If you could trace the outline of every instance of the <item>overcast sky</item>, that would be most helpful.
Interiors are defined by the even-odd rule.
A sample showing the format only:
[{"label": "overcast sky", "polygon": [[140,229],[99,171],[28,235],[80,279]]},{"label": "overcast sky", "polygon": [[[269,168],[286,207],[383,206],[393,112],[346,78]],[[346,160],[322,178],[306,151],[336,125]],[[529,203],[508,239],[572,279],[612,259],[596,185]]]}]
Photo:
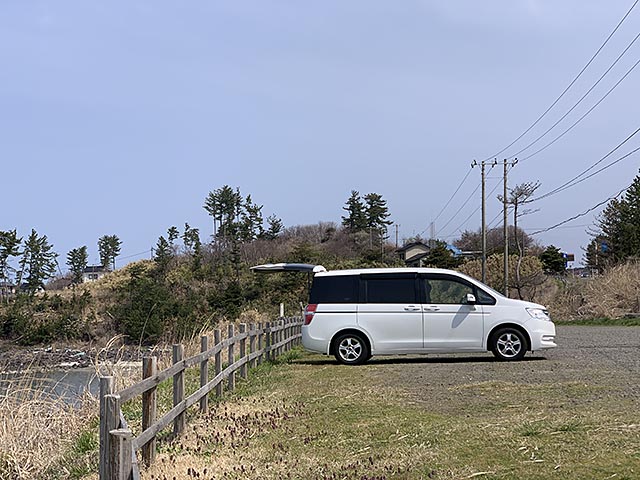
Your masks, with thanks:
[{"label": "overcast sky", "polygon": [[[98,263],[97,238],[112,233],[123,239],[121,263],[144,257],[170,225],[200,227],[204,241],[211,232],[210,220],[202,206],[208,192],[227,184],[238,188],[289,226],[339,220],[350,190],[383,194],[402,238],[429,232],[429,224],[437,217],[476,160],[492,158],[533,123],[571,82],[633,4],[633,0],[458,0],[188,1],[0,0],[0,147],[2,203],[0,230],[15,229],[26,237],[32,228],[49,237],[64,264],[68,250],[87,244],[91,263]],[[639,67],[578,125],[550,147],[515,166],[509,176],[509,186],[540,180],[539,193],[546,193],[590,167],[640,126]],[[640,155],[634,154],[581,184],[531,205],[540,211],[523,218],[521,224],[530,234],[583,212],[628,186],[638,173]],[[630,14],[593,63],[554,108],[527,135],[496,158],[511,158],[553,125],[582,97],[640,31],[640,6]],[[436,236],[452,242],[465,229],[480,229],[480,170],[475,168],[435,223]],[[590,109],[640,58],[639,40],[582,103],[537,143],[517,156],[522,159],[544,147]],[[553,244],[579,258],[590,237],[585,231],[601,208],[558,229],[536,235],[541,244]],[[605,161],[599,168],[640,146],[640,133]],[[487,199],[489,223],[499,214],[498,188]],[[503,171],[496,167],[488,173],[488,191],[497,186]]]}]

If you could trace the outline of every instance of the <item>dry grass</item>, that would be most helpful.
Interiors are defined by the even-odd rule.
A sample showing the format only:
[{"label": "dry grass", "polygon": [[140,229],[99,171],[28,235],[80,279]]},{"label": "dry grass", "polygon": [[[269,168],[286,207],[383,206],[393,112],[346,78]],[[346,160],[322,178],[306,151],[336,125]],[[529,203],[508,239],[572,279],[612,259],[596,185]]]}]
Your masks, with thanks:
[{"label": "dry grass", "polygon": [[52,398],[35,385],[27,374],[18,381],[8,383],[5,395],[0,398],[0,444],[2,448],[0,454],[0,479],[23,479],[50,478],[57,466],[62,464],[67,453],[75,444],[79,435],[96,416],[97,400],[88,394],[79,400],[79,404],[72,406],[60,398]]},{"label": "dry grass", "polygon": [[435,479],[447,480],[469,478],[506,479],[529,478],[545,479],[562,478],[634,478],[640,463],[640,441],[635,402],[612,403],[600,397],[598,386],[577,382],[530,385],[508,381],[463,381],[460,385],[432,384],[433,398],[422,399],[382,381],[385,373],[396,369],[395,365],[373,364],[351,369],[307,355],[293,363],[259,368],[248,383],[241,383],[233,397],[213,408],[208,415],[192,417],[184,435],[172,443],[161,443],[158,461],[143,473],[143,479],[163,480],[196,478],[207,479],[344,479],[348,480]]},{"label": "dry grass", "polygon": [[549,305],[554,317],[562,320],[588,318],[608,318],[615,319],[620,318],[627,314],[640,312],[640,263],[630,262],[609,269],[604,274],[590,278],[567,278],[563,286],[553,298]]}]

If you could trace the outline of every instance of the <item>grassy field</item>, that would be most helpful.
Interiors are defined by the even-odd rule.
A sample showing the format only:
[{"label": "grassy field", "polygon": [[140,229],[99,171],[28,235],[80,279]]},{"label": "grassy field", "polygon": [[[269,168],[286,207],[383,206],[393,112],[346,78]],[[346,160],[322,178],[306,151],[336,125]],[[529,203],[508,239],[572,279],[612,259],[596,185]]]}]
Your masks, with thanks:
[{"label": "grassy field", "polygon": [[[334,479],[520,479],[587,479],[596,478],[635,479],[640,477],[640,416],[637,397],[609,396],[601,382],[563,379],[553,383],[528,384],[509,378],[509,366],[505,370],[506,379],[478,381],[471,372],[483,364],[462,362],[458,367],[470,373],[461,380],[428,384],[429,396],[422,396],[402,387],[402,381],[389,381],[388,376],[411,367],[422,371],[430,365],[375,362],[359,367],[344,367],[320,357],[297,351],[276,365],[263,365],[225,401],[213,407],[208,415],[192,417],[186,434],[176,442],[163,444],[158,460],[142,477],[146,479],[199,478]],[[520,362],[520,369],[545,369],[542,362]],[[486,361],[489,367],[505,365]]]}]

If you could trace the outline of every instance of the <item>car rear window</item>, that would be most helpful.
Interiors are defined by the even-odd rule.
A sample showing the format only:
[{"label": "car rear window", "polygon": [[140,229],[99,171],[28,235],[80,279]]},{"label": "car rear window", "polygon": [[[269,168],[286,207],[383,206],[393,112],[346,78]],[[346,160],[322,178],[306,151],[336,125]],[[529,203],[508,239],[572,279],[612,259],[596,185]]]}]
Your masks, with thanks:
[{"label": "car rear window", "polygon": [[339,276],[323,276],[314,278],[310,294],[310,304],[333,303],[358,303],[358,276],[341,275]]}]

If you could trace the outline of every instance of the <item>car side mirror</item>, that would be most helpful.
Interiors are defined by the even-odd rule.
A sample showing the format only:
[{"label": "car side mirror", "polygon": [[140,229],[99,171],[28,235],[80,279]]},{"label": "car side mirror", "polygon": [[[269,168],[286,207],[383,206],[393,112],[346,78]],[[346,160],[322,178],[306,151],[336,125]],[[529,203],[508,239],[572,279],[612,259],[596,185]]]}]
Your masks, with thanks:
[{"label": "car side mirror", "polygon": [[477,302],[475,295],[469,293],[467,294],[466,295],[466,303],[472,305],[476,304]]}]

